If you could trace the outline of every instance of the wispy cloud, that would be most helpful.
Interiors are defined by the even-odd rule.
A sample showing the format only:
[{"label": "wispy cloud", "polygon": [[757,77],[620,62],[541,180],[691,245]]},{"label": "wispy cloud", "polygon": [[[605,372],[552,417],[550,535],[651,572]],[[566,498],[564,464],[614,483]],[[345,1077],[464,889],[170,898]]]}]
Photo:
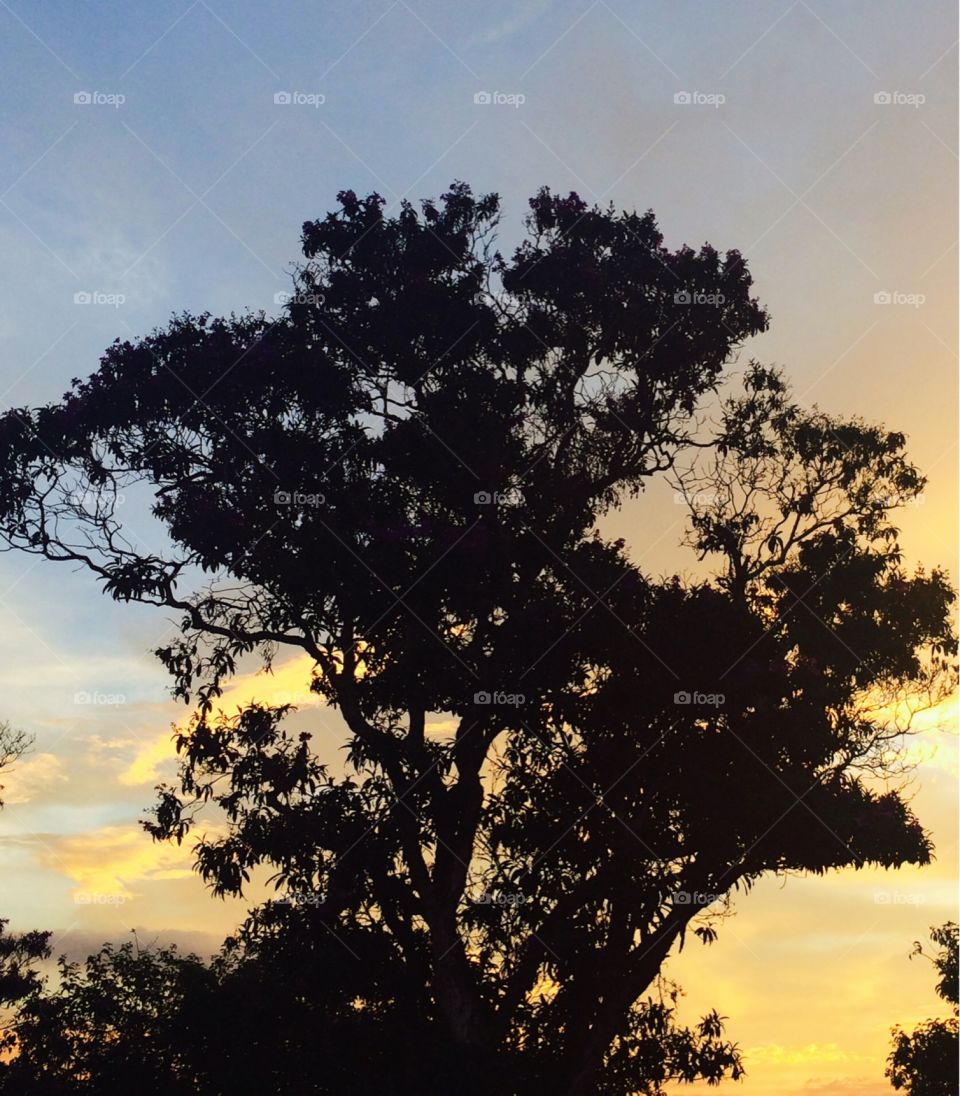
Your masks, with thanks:
[{"label": "wispy cloud", "polygon": [[465,43],[465,49],[477,46],[488,46],[501,41],[525,29],[542,16],[552,6],[552,0],[528,0],[528,2],[515,7],[511,15],[490,27],[476,34]]},{"label": "wispy cloud", "polygon": [[20,761],[3,776],[2,791],[2,798],[5,803],[11,805],[27,803],[41,795],[52,792],[56,786],[69,780],[63,760],[54,754],[46,752],[28,757]]}]

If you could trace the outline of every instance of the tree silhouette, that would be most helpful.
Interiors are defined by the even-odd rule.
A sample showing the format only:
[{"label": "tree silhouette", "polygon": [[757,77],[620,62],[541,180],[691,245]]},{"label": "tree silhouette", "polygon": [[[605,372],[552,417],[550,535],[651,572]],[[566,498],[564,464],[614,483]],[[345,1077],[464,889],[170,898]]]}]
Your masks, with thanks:
[{"label": "tree silhouette", "polygon": [[[82,966],[62,960],[55,989],[34,989],[21,1004],[4,1046],[17,1053],[0,1072],[0,1092],[18,1096],[73,1096],[80,1093],[140,1092],[152,1096],[190,1096],[194,1093],[340,1094],[357,1091],[399,1096],[418,1091],[427,1076],[441,1091],[538,1092],[539,1073],[521,1054],[507,1055],[480,1079],[464,1075],[464,1064],[421,1014],[402,1013],[399,1000],[384,1004],[383,991],[391,980],[400,1000],[405,992],[384,950],[363,949],[361,967],[329,933],[291,947],[286,939],[250,954],[233,943],[209,964],[171,948],[136,950],[134,945],[106,946]],[[643,1051],[653,1074],[676,1079],[739,1069],[737,1051],[719,1038],[719,1021],[711,1017],[695,1032],[675,1026],[669,998],[650,1011]],[[366,1007],[349,1007],[349,995],[362,996]],[[351,938],[362,949],[364,939]]]},{"label": "tree silhouette", "polygon": [[[890,512],[923,489],[898,433],[796,407],[780,374],[751,362],[738,389],[717,395],[740,344],[768,324],[739,253],[666,248],[652,214],[619,213],[541,191],[530,203],[526,238],[507,259],[494,248],[500,201],[456,183],[442,199],[386,217],[381,197],[340,193],[340,210],[303,227],[304,259],[282,316],[176,317],[166,330],[109,347],[98,372],[51,407],[13,410],[0,421],[0,532],[11,546],[89,568],[112,597],[178,610],[181,635],[158,652],[196,716],[178,739],[180,786],[163,788],[149,831],[182,842],[201,811],[220,811],[227,833],[197,842],[197,868],[218,894],[239,893],[256,865],[272,865],[280,897],[253,912],[240,937],[249,956],[339,948],[354,974],[312,992],[371,1018],[389,1014],[455,1065],[458,1091],[523,1091],[655,1093],[668,1078],[717,1080],[741,1068],[714,1012],[691,1031],[675,1029],[661,966],[689,930],[710,943],[729,895],[769,872],[928,862],[931,842],[897,791],[877,791],[869,777],[896,765],[889,699],[909,691],[935,701],[948,682],[951,590],[940,571],[905,573]],[[285,647],[311,656],[313,689],[345,722],[346,772],[324,768],[287,705],[219,713],[216,698],[244,655],[270,663]],[[597,522],[656,476],[668,476],[690,511],[689,545],[721,565],[710,581],[655,580]],[[118,494],[145,493],[167,534],[164,551],[139,548],[117,514]],[[422,1086],[444,1066],[424,1052]],[[720,406],[712,424],[697,412],[710,397]]]},{"label": "tree silhouette", "polygon": [[[937,995],[952,1005],[952,1016],[944,1020],[928,1020],[908,1034],[899,1027],[893,1029],[893,1048],[888,1059],[886,1074],[895,1090],[902,1089],[914,1096],[951,1096],[957,1091],[960,1044],[958,1033],[958,925],[952,921],[932,929],[929,936],[938,947],[937,955],[930,957],[940,976],[936,988]],[[913,955],[926,955],[919,941],[914,944]]]},{"label": "tree silhouette", "polygon": [[[31,737],[24,732],[13,728],[7,721],[0,721],[0,775],[8,771],[13,764],[28,750],[33,741]],[[4,789],[0,783],[0,809],[3,805],[2,793]]]},{"label": "tree silhouette", "polygon": [[[39,987],[40,982],[33,964],[38,960],[48,957],[50,932],[35,931],[14,935],[6,931],[8,919],[0,919],[0,1006],[9,1006],[21,1000]],[[24,732],[15,729],[5,721],[0,721],[0,774],[4,773],[31,746],[32,738]],[[4,1044],[4,1032],[0,1028],[0,1049]],[[0,797],[0,809],[4,803]]]}]

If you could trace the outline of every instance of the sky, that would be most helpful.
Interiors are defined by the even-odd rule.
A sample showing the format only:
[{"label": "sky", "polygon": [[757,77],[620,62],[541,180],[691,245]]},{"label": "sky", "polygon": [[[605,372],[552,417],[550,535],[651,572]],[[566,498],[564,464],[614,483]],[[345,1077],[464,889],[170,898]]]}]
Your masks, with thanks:
[{"label": "sky", "polygon": [[[929,485],[901,519],[908,562],[945,565],[956,577],[956,132],[957,30],[955,5],[944,0],[708,0],[490,0],[452,4],[431,0],[338,3],[160,0],[144,5],[111,0],[0,0],[0,126],[4,155],[0,168],[0,404],[35,405],[60,397],[73,377],[90,374],[110,341],[146,333],[179,311],[277,310],[277,295],[289,290],[301,224],[334,208],[337,190],[378,191],[390,204],[440,194],[454,178],[503,195],[503,247],[517,242],[527,199],[542,185],[620,207],[655,210],[669,246],[711,244],[744,251],[773,324],[742,353],[785,368],[802,402],[883,422],[904,432]],[[162,612],[108,603],[85,576],[16,554],[0,556],[0,716],[36,736],[34,750],[7,778],[0,824],[0,912],[17,928],[51,928],[57,949],[81,957],[105,939],[174,940],[207,953],[240,921],[249,902],[213,900],[191,872],[189,850],[152,845],[136,826],[157,782],[174,774],[169,726],[186,714],[167,696],[165,674],[149,653],[172,627]],[[668,968],[686,989],[685,1016],[716,1005],[748,1057],[744,1096],[811,1093],[862,1096],[890,1091],[882,1075],[890,1027],[939,1013],[930,967],[907,953],[930,926],[956,916],[957,740],[952,708],[943,707],[915,741],[914,806],[937,843],[932,867],[767,881],[742,898],[711,949],[689,944]],[[658,488],[610,517],[604,530],[627,539],[636,560],[653,575],[684,567],[681,510]],[[242,674],[228,700],[306,698],[309,667],[294,658],[272,678]],[[340,756],[341,726],[333,714],[315,706],[306,715],[331,759]]]}]

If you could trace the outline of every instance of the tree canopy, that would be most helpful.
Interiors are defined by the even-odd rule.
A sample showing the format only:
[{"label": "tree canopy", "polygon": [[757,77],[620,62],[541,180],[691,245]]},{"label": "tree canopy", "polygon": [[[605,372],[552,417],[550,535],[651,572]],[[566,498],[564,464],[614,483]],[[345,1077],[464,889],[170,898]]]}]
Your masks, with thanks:
[{"label": "tree canopy", "polygon": [[[7,721],[0,721],[0,776],[9,771],[11,767],[31,746],[33,739],[26,733],[13,727]],[[0,783],[0,809],[3,805],[2,793],[5,787]]]},{"label": "tree canopy", "polygon": [[952,1096],[957,1091],[960,1056],[960,1032],[958,1028],[958,944],[960,937],[957,922],[949,922],[930,929],[930,937],[938,951],[932,956],[927,955],[919,941],[914,944],[913,955],[925,956],[931,960],[939,976],[936,986],[937,995],[952,1006],[952,1016],[942,1020],[929,1019],[909,1033],[898,1026],[893,1031],[893,1047],[888,1059],[886,1074],[895,1090],[903,1090],[913,1096]]},{"label": "tree canopy", "polygon": [[[444,1048],[464,1092],[496,1075],[501,1091],[656,1093],[669,1078],[720,1080],[742,1068],[715,1012],[690,1029],[676,1027],[662,964],[690,931],[711,943],[727,898],[767,873],[928,862],[932,843],[901,793],[872,779],[897,767],[890,699],[910,693],[936,700],[949,678],[951,588],[942,572],[905,569],[891,513],[924,488],[899,432],[797,406],[782,375],[753,361],[729,375],[742,344],[769,324],[739,252],[666,247],[653,215],[602,209],[542,189],[531,201],[524,240],[506,257],[495,248],[500,200],[457,183],[440,199],[387,216],[381,197],[340,193],[338,210],[303,226],[303,261],[282,315],[177,316],[166,329],[109,347],[97,372],[49,407],[13,409],[0,419],[0,534],[10,546],[90,569],[111,597],[176,610],[180,635],[157,652],[195,716],[177,736],[180,782],[163,788],[148,828],[159,839],[185,840],[199,815],[218,811],[226,831],[196,844],[197,868],[217,894],[239,894],[256,866],[272,867],[279,899],[253,911],[239,938],[248,956],[325,955],[302,1008],[324,1008]],[[324,767],[288,705],[220,712],[216,699],[244,657],[270,665],[284,649],[308,654],[314,667],[310,687],[343,717],[345,768]],[[602,528],[605,514],[666,476],[690,510],[689,548],[715,565],[712,577],[658,579]],[[116,499],[143,491],[166,534],[165,549],[143,550],[124,526]],[[426,1085],[444,1067],[426,1053],[415,1063]]]},{"label": "tree canopy", "polygon": [[[8,919],[0,919],[0,1007],[13,1005],[40,988],[41,982],[34,965],[36,961],[48,957],[50,933],[37,931],[15,934],[9,933],[6,929]],[[6,721],[0,721],[0,777],[29,749],[33,740],[28,734],[13,727]],[[0,1048],[4,1044],[0,1035]],[[4,802],[0,797],[0,809]],[[0,794],[4,786],[0,784]]]}]

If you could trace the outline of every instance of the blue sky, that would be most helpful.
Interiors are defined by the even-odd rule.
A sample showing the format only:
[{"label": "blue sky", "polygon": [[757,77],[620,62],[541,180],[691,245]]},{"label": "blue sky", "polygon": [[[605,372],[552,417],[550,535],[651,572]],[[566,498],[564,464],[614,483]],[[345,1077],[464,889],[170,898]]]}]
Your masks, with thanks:
[{"label": "blue sky", "polygon": [[[541,185],[624,207],[655,208],[669,245],[710,243],[744,250],[774,323],[746,352],[786,367],[804,401],[886,422],[908,433],[914,457],[932,476],[923,503],[903,518],[908,558],[953,566],[956,531],[956,12],[946,1],[802,0],[435,2],[340,3],[156,0],[149,5],[107,0],[0,0],[0,125],[5,153],[0,170],[0,398],[5,406],[43,403],[92,370],[110,340],[144,333],[181,310],[275,309],[275,295],[288,289],[302,222],[332,209],[338,189],[377,190],[390,202],[439,194],[453,178],[503,194],[503,245],[516,241],[527,198]],[[6,717],[38,735],[37,752],[1,820],[4,877],[17,883],[0,914],[73,932],[75,942],[127,930],[129,920],[150,929],[223,931],[238,913],[210,901],[180,861],[159,862],[127,836],[150,797],[155,768],[144,760],[181,712],[163,698],[164,675],[148,654],[168,625],[152,612],[106,603],[86,578],[18,556],[0,556],[0,664]],[[889,1024],[910,1017],[869,1012],[853,1049],[824,1050],[831,1038],[773,1030],[760,976],[780,933],[776,959],[801,986],[781,1007],[795,1014],[809,994],[809,919],[822,916],[827,962],[864,986],[849,923],[858,919],[854,881],[818,881],[785,904],[774,886],[730,924],[753,944],[754,959],[732,949],[699,973],[745,1043],[765,1046],[772,1093],[783,1090],[787,1059],[796,1091],[877,1092],[877,1055]],[[921,795],[944,838],[928,885],[911,878],[903,891],[926,900],[885,903],[864,963],[883,951],[889,986],[908,985],[904,1009],[934,1008],[928,980],[902,957],[912,939],[951,911],[955,749],[948,738],[924,764]],[[680,566],[669,498],[620,511],[609,523],[653,572]],[[73,898],[95,856],[112,864],[139,906],[77,909]],[[77,704],[81,693],[124,696],[118,704]],[[522,103],[475,103],[477,92],[500,93]],[[743,1092],[763,1093],[763,1068]],[[872,881],[860,897],[877,914]],[[301,102],[275,103],[282,91]]]}]

